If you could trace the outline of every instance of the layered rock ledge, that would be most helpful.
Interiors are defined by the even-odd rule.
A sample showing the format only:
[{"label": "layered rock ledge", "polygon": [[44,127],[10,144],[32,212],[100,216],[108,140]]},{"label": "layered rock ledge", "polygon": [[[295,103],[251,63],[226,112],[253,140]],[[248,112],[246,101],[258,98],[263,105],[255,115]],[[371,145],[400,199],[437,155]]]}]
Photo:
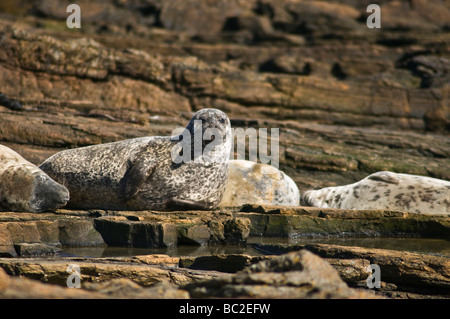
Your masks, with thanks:
[{"label": "layered rock ledge", "polygon": [[[280,168],[293,179],[301,190],[353,183],[376,171],[387,170],[450,180],[450,77],[450,10],[446,1],[398,0],[381,3],[382,29],[367,29],[367,1],[223,0],[218,1],[194,0],[78,1],[82,9],[82,29],[67,29],[66,2],[45,0],[2,0],[0,6],[0,141],[36,165],[60,150],[142,136],[169,135],[176,127],[184,127],[192,112],[207,106],[226,111],[234,128],[279,128]],[[317,209],[302,207],[263,207],[251,206],[203,212],[126,212],[61,210],[39,214],[0,212],[0,298],[145,298],[236,297],[367,298],[379,295],[391,298],[448,298],[448,258],[426,254],[414,255],[399,251],[306,244],[278,245],[260,244],[256,247],[266,255],[252,256],[242,254],[192,257],[145,256],[105,258],[60,257],[67,246],[90,247],[114,246],[160,248],[179,246],[245,245],[251,237],[325,238],[330,237],[378,238],[391,237],[449,239],[449,217],[389,211],[350,211]],[[382,289],[368,292],[364,285],[369,263],[378,263],[382,269]],[[79,263],[83,277],[81,290],[65,288],[68,264]],[[270,263],[273,254],[289,253]],[[315,254],[294,253],[303,248]],[[320,273],[334,284],[316,277]],[[286,263],[294,268],[279,268]],[[43,256],[57,256],[51,261]]]},{"label": "layered rock ledge", "polygon": [[[185,298],[230,297],[261,298],[368,298],[379,296],[394,298],[441,298],[450,296],[449,258],[400,251],[320,244],[253,244],[262,253],[257,256],[232,254],[192,257],[170,257],[166,255],[146,255],[130,257],[106,257],[102,258],[66,257],[60,254],[68,246],[108,246],[162,248],[186,245],[245,245],[249,237],[267,238],[271,236],[316,238],[345,237],[365,238],[385,236],[400,237],[432,237],[448,240],[450,217],[412,214],[389,211],[347,211],[306,207],[247,206],[219,211],[158,212],[150,211],[137,212],[79,211],[61,210],[39,214],[0,212],[1,255],[0,266],[10,277],[2,275],[9,288],[0,289],[0,297],[67,298]],[[322,263],[326,263],[325,269],[333,269],[340,280],[338,285],[327,283],[305,291],[303,280],[315,282],[314,276],[323,276]],[[278,258],[293,258],[292,269],[278,270],[261,269],[252,275],[252,265]],[[306,250],[315,254],[311,266],[316,275],[301,274],[302,267],[296,265],[297,259],[289,255],[276,255]],[[83,286],[80,292],[73,292],[53,285],[66,287],[69,274],[67,270],[70,264],[76,264],[80,269]],[[374,292],[367,289],[366,280],[371,274],[370,264],[378,264],[381,269],[382,286]],[[281,285],[279,275],[286,279]],[[21,281],[17,277],[31,279]],[[45,289],[38,288],[44,283]],[[283,265],[287,261],[277,261]]]},{"label": "layered rock ledge", "polygon": [[392,211],[350,211],[335,209],[321,209],[309,207],[287,207],[246,205],[241,208],[212,211],[191,211],[169,212],[143,211],[104,211],[100,210],[82,211],[60,210],[38,214],[24,213],[0,212],[0,255],[10,257],[57,253],[61,246],[103,246],[157,248],[171,247],[179,245],[236,244],[245,244],[248,237],[269,237],[304,238],[331,237],[419,237],[448,239],[450,232],[450,217],[416,214]]}]

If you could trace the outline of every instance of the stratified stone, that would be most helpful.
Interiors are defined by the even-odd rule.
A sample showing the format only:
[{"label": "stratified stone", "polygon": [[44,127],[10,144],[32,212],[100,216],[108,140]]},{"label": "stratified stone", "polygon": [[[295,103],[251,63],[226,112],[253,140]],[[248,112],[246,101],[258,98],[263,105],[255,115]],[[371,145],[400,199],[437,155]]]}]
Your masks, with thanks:
[{"label": "stratified stone", "polygon": [[309,245],[305,245],[304,248],[324,258],[340,258],[344,259],[359,258],[369,260],[371,264],[377,264],[380,268],[382,281],[389,282],[412,291],[421,292],[429,292],[441,294],[450,294],[450,261],[448,258],[405,252],[381,249],[371,249],[356,247],[349,247],[321,244],[313,244]]},{"label": "stratified stone", "polygon": [[40,243],[21,243],[19,244],[15,244],[14,246],[18,256],[23,257],[37,256],[48,255],[54,255],[62,252],[61,248]]},{"label": "stratified stone", "polygon": [[98,292],[104,294],[110,298],[128,298],[126,299],[134,298],[157,299],[189,299],[189,295],[188,292],[180,289],[175,285],[165,282],[157,283],[149,287],[143,287],[126,278],[119,278],[97,283],[85,283],[84,288],[90,291]]},{"label": "stratified stone", "polygon": [[394,250],[367,248],[321,244],[289,245],[279,245],[275,244],[269,245],[262,244],[257,247],[268,252],[280,254],[293,251],[297,251],[306,249],[327,260],[340,274],[343,279],[348,283],[354,285],[359,281],[363,282],[363,286],[367,288],[366,279],[372,274],[372,270],[369,266],[372,264],[380,266],[380,278],[386,287],[380,290],[384,290],[391,291],[394,284],[396,291],[409,291],[414,293],[434,295],[448,295],[450,292],[450,261],[448,258],[407,252]]},{"label": "stratified stone", "polygon": [[13,242],[9,231],[6,224],[0,224],[0,257],[16,257],[17,255],[16,251],[15,251]]},{"label": "stratified stone", "polygon": [[110,246],[133,247],[169,247],[177,244],[177,234],[176,225],[161,223],[137,222],[127,220],[121,221],[117,221],[110,219],[97,218],[94,222],[95,227],[102,236],[106,244]]},{"label": "stratified stone", "polygon": [[74,218],[72,219],[66,219],[58,221],[59,233],[59,240],[62,245],[69,246],[104,246],[105,242],[101,234],[95,229],[93,221],[88,219],[84,220]]},{"label": "stratified stone", "polygon": [[182,285],[196,281],[214,278],[224,275],[224,273],[213,271],[206,271],[182,268],[178,268],[173,265],[151,265],[140,262],[132,262],[128,259],[115,259],[109,260],[106,258],[89,258],[76,257],[72,258],[62,258],[54,260],[35,258],[0,258],[0,266],[5,272],[11,276],[19,276],[38,280],[46,283],[55,284],[66,287],[68,277],[72,274],[68,270],[69,265],[75,265],[79,267],[81,276],[80,281],[82,288],[84,283],[99,282],[103,282],[119,278],[127,278],[140,285],[146,287],[161,282],[166,282],[178,285]]},{"label": "stratified stone", "polygon": [[188,290],[192,297],[197,298],[215,297],[230,298],[308,298],[314,299],[331,298],[376,298],[375,294],[350,288],[344,283],[335,269],[324,260],[305,250],[303,250],[268,259],[252,265],[233,275],[194,283],[183,286],[182,288]]},{"label": "stratified stone", "polygon": [[262,260],[269,258],[270,257],[253,257],[248,255],[232,254],[225,255],[201,256],[195,258],[191,257],[181,257],[179,263],[181,267],[187,267],[191,269],[206,270],[212,270],[230,273],[235,273],[235,272],[243,270],[244,268]]},{"label": "stratified stone", "polygon": [[224,223],[224,232],[227,243],[228,242],[234,243],[245,242],[247,238],[250,234],[251,222],[249,218],[243,217],[235,217],[228,220]]}]

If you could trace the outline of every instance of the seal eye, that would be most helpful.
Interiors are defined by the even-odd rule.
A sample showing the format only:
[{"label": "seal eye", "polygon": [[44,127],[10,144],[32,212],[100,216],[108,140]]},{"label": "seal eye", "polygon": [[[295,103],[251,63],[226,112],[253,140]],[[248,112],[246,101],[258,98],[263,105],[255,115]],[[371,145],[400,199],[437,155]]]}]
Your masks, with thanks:
[{"label": "seal eye", "polygon": [[221,118],[219,119],[220,123],[223,123],[221,124],[225,123],[225,119],[224,118]]}]

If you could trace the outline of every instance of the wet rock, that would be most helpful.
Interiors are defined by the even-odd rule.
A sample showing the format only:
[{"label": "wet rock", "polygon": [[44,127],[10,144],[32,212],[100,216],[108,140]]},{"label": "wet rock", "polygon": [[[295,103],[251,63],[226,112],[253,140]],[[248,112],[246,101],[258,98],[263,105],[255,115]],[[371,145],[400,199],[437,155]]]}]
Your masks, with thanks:
[{"label": "wet rock", "polygon": [[16,257],[17,255],[16,251],[15,251],[12,239],[9,230],[8,230],[6,225],[2,224],[0,224],[0,257]]},{"label": "wet rock", "polygon": [[23,278],[11,277],[6,274],[3,269],[0,269],[0,298],[5,299],[80,299],[85,299],[90,298],[95,299],[100,298],[104,298],[105,296],[101,294],[93,292],[89,292],[81,289],[74,289],[47,284],[44,284],[36,280],[32,280],[27,278]]},{"label": "wet rock", "polygon": [[126,278],[120,278],[116,279],[113,279],[109,281],[97,283],[85,283],[85,290],[92,291],[104,294],[110,298],[124,298],[131,299],[129,298],[150,299],[188,299],[189,295],[188,292],[180,289],[176,286],[172,284],[163,282],[154,284],[148,288],[144,288],[141,286]]},{"label": "wet rock", "polygon": [[22,243],[18,244],[15,244],[14,247],[16,251],[18,256],[23,257],[37,256],[48,255],[54,255],[59,253],[62,251],[61,248],[44,244],[38,243]]},{"label": "wet rock", "polygon": [[61,245],[70,246],[104,246],[105,242],[101,234],[95,229],[93,220],[83,220],[71,219],[69,220],[62,220],[58,221],[59,233],[59,241]]},{"label": "wet rock", "polygon": [[122,221],[116,221],[106,218],[102,219],[96,219],[94,222],[95,227],[101,235],[106,244],[111,246],[132,247],[169,247],[177,244],[177,230],[175,225],[163,223],[135,222],[126,220]]},{"label": "wet rock", "polygon": [[56,260],[50,260],[35,258],[18,259],[4,258],[0,258],[0,266],[9,276],[19,276],[40,281],[46,283],[55,284],[66,287],[67,279],[70,274],[67,270],[69,265],[77,265],[80,269],[81,279],[80,277],[81,287],[84,287],[84,283],[99,282],[103,282],[119,278],[127,278],[140,285],[146,287],[161,282],[167,282],[177,285],[181,285],[204,279],[209,279],[223,275],[223,273],[212,271],[205,271],[181,268],[177,268],[173,266],[159,265],[151,265],[140,262],[130,262],[126,259],[117,259],[109,260],[106,258],[102,259],[74,257],[75,258],[63,258]]},{"label": "wet rock", "polygon": [[248,267],[240,272],[233,275],[186,285],[182,286],[195,298],[216,297],[235,298],[239,297],[250,298],[309,298],[313,299],[332,298],[376,298],[373,294],[349,288],[342,280],[336,270],[325,261],[313,254],[305,250],[280,256],[259,262]]},{"label": "wet rock", "polygon": [[37,226],[35,222],[31,221],[32,222],[16,222],[8,223],[7,226],[9,232],[12,239],[13,243],[33,243],[40,242],[40,235]]},{"label": "wet rock", "polygon": [[53,220],[48,220],[42,219],[44,220],[37,220],[36,222],[36,226],[39,233],[40,240],[39,241],[48,245],[54,246],[58,246],[62,244],[60,241],[60,233],[59,222],[61,221]]},{"label": "wet rock", "polygon": [[211,233],[210,228],[206,225],[190,225],[186,227],[179,227],[178,232],[178,240],[179,244],[193,244],[202,245],[206,244],[210,241],[211,237]]},{"label": "wet rock", "polygon": [[196,211],[188,212],[167,212],[161,213],[148,211],[132,212],[115,212],[111,214],[103,212],[101,217],[88,211],[75,211],[63,210],[56,213],[49,212],[40,214],[3,212],[0,215],[0,238],[4,253],[8,255],[14,254],[12,245],[26,243],[40,243],[52,246],[77,246],[81,247],[106,246],[157,248],[177,246],[178,244],[199,245],[245,242],[250,233],[250,220],[245,217],[236,217],[227,212],[200,212]]},{"label": "wet rock", "polygon": [[[339,236],[344,233],[348,236],[427,236],[448,238],[449,217],[433,215],[426,216],[395,211],[357,211],[334,209],[323,209],[311,207],[299,207],[252,205],[245,205],[240,211],[234,210],[219,211],[157,212],[146,211],[132,212],[114,212],[114,215],[104,213],[100,218],[92,217],[90,211],[74,211],[64,210],[54,213],[31,214],[27,213],[12,213],[4,212],[0,214],[0,238],[5,255],[15,256],[13,244],[30,243],[40,243],[52,246],[68,245],[77,246],[106,246],[157,248],[172,247],[180,244],[195,245],[224,244],[245,244],[249,236],[288,237],[320,237]],[[138,216],[139,221],[130,221],[126,216]]]},{"label": "wet rock", "polygon": [[243,217],[235,217],[225,221],[224,226],[224,233],[226,242],[234,243],[245,242],[250,233],[251,222],[249,218]]},{"label": "wet rock", "polygon": [[370,237],[377,236],[435,236],[443,238],[448,238],[449,217],[438,215],[425,216],[417,214],[385,210],[369,210],[359,211],[355,210],[325,209],[310,207],[289,207],[254,205],[246,205],[241,209],[242,213],[237,213],[236,216],[245,216],[251,220],[251,236],[262,236],[275,237],[285,234],[295,237],[317,237],[333,235],[337,236],[342,235]]},{"label": "wet rock", "polygon": [[400,287],[415,291],[430,292],[434,291],[437,294],[450,294],[450,262],[447,258],[410,253],[378,249],[368,249],[356,247],[343,247],[328,245],[307,245],[305,248],[325,258],[361,258],[369,260],[372,264],[376,264],[380,267],[382,280],[387,282],[391,282]]},{"label": "wet rock", "polygon": [[246,267],[259,261],[268,258],[266,257],[254,257],[246,255],[234,254],[229,254],[225,255],[202,256],[194,258],[188,257],[181,257],[179,263],[181,267],[186,267],[191,269],[206,270],[212,270],[224,272],[229,273],[234,273],[242,270]]},{"label": "wet rock", "polygon": [[306,249],[325,259],[338,270],[342,278],[348,283],[353,285],[357,284],[358,280],[363,280],[362,285],[367,288],[365,281],[372,272],[371,270],[366,267],[367,263],[379,265],[381,274],[381,281],[385,282],[385,286],[379,291],[407,291],[420,294],[429,295],[441,295],[445,296],[449,294],[450,281],[449,262],[449,258],[393,250],[355,247],[351,246],[343,246],[323,244],[308,244],[304,245],[294,245],[290,246],[276,245],[261,245],[260,249],[264,249],[268,252],[285,253],[294,250]]}]

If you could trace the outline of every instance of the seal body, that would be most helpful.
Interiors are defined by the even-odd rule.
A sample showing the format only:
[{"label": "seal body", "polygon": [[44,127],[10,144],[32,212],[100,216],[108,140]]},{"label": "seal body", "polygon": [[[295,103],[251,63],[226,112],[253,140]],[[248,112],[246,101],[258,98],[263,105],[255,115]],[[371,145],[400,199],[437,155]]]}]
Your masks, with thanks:
[{"label": "seal body", "polygon": [[[86,209],[140,210],[197,209],[209,209],[215,207],[221,200],[225,189],[227,174],[227,164],[232,144],[230,121],[224,112],[213,109],[202,109],[195,114],[181,136],[167,136],[144,137],[62,151],[54,155],[41,164],[40,168],[69,189],[71,197],[67,207]],[[208,129],[213,129],[221,133],[210,140],[202,138]],[[216,145],[210,153],[212,160],[205,160],[204,153],[207,147],[212,145],[212,139]],[[198,142],[200,154],[194,153],[194,145]]]},{"label": "seal body", "polygon": [[382,171],[373,174],[356,183],[348,185],[335,187],[330,187],[317,190],[311,190],[304,193],[302,197],[302,202],[307,205],[323,208],[333,208],[363,210],[374,209],[386,209],[425,214],[450,214],[450,182],[443,180],[428,177]]},{"label": "seal body", "polygon": [[57,183],[53,180],[44,172],[35,165],[26,160],[13,150],[3,145],[0,145],[0,210],[7,211],[16,211],[39,212],[47,210],[54,209],[64,206],[69,199],[69,193],[66,187]]},{"label": "seal body", "polygon": [[228,164],[228,178],[226,190],[222,200],[219,206],[222,207],[240,206],[245,204],[266,205],[298,206],[300,201],[300,193],[298,188],[294,181],[283,172],[270,165],[257,163],[251,161],[241,160],[230,160]]}]

